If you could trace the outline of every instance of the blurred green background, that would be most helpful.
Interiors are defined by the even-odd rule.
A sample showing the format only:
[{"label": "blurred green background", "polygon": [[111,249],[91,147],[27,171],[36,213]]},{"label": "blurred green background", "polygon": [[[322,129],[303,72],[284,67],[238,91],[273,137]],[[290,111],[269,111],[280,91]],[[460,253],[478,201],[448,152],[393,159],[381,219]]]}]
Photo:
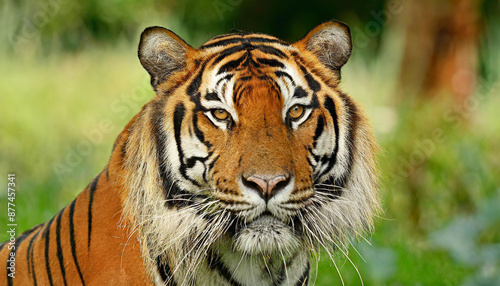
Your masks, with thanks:
[{"label": "blurred green background", "polygon": [[18,233],[49,219],[76,196],[106,164],[115,138],[125,125],[153,95],[148,76],[137,59],[136,48],[140,33],[147,26],[159,25],[171,29],[195,47],[217,34],[235,31],[264,32],[294,43],[323,20],[338,19],[351,26],[354,43],[353,56],[343,69],[342,88],[364,106],[373,124],[380,146],[381,190],[384,212],[377,220],[375,233],[366,240],[353,241],[349,254],[352,263],[339,252],[335,267],[324,254],[317,267],[316,285],[360,285],[362,280],[365,285],[500,285],[500,81],[500,12],[498,0],[441,0],[307,1],[291,0],[283,2],[237,0],[173,1],[147,0],[74,1],[70,0],[3,0],[0,12],[0,181],[3,190],[0,194],[0,241],[7,240],[7,173],[15,173],[17,186],[16,209]]}]

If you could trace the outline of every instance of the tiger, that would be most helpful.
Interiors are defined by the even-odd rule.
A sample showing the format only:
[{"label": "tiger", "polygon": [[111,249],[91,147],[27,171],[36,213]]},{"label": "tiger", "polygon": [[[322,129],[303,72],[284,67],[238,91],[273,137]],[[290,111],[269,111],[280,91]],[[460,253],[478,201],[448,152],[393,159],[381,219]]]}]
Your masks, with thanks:
[{"label": "tiger", "polygon": [[[293,44],[265,34],[251,33],[233,33],[215,36],[197,49],[192,47],[172,31],[158,26],[146,28],[141,35],[138,50],[139,61],[149,74],[155,95],[130,121],[116,139],[107,165],[72,202],[47,222],[36,226],[20,235],[14,245],[5,242],[1,247],[0,258],[7,266],[0,269],[2,285],[307,285],[312,283],[312,263],[322,253],[326,253],[335,265],[335,253],[346,253],[352,240],[374,232],[374,219],[380,212],[377,159],[378,146],[371,126],[360,104],[340,89],[341,69],[352,53],[351,32],[346,24],[333,20],[319,25]],[[15,256],[15,271],[8,261]]]}]

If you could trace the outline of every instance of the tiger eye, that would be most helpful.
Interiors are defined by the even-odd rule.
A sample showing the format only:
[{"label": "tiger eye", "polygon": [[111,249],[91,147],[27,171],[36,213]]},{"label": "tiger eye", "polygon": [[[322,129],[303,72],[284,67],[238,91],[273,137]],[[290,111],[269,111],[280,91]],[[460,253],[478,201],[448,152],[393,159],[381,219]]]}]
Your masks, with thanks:
[{"label": "tiger eye", "polygon": [[229,115],[229,114],[226,110],[222,109],[217,109],[213,111],[212,112],[213,116],[219,120],[224,120],[228,119]]},{"label": "tiger eye", "polygon": [[304,111],[304,107],[302,105],[298,105],[298,104],[291,107],[288,113],[290,117],[290,118],[294,119],[298,119],[303,115]]}]

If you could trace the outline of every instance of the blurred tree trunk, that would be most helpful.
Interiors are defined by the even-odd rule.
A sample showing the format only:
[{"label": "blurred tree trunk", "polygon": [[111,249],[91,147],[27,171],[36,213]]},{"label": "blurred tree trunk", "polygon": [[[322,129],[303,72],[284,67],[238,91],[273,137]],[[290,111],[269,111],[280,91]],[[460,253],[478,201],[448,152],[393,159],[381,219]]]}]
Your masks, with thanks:
[{"label": "blurred tree trunk", "polygon": [[[411,95],[416,95],[417,99],[425,101],[431,98],[446,96],[451,96],[458,106],[465,105],[468,98],[474,95],[478,72],[478,61],[480,18],[480,5],[482,0],[405,0],[405,8],[398,19],[405,32],[404,50],[399,81],[399,99],[403,100]],[[420,172],[409,172],[406,182],[407,186],[409,205],[408,220],[418,234],[427,224],[423,219],[421,204],[425,201],[426,191],[422,189],[422,183],[425,179]]]},{"label": "blurred tree trunk", "polygon": [[462,102],[474,92],[478,68],[479,22],[479,14],[480,0],[420,0],[408,2],[400,20],[406,27],[406,39],[399,86],[403,98],[406,94],[415,92],[420,97],[433,97],[448,94],[453,96],[458,102]]}]

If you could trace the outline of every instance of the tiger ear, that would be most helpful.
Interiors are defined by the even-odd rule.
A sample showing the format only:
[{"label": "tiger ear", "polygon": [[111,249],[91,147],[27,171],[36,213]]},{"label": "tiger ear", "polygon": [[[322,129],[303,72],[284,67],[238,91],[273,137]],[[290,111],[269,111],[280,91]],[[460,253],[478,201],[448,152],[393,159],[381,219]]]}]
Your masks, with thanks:
[{"label": "tiger ear", "polygon": [[342,66],[347,62],[351,54],[352,48],[351,35],[349,27],[346,24],[336,21],[331,20],[318,26],[312,30],[302,39],[295,44],[295,46],[305,49],[311,52],[327,67],[335,71],[339,71]]},{"label": "tiger ear", "polygon": [[138,56],[142,65],[151,76],[151,84],[155,90],[158,85],[166,80],[174,72],[186,66],[186,57],[189,51],[194,49],[191,46],[170,30],[160,27],[148,27],[142,32],[138,50]]}]

